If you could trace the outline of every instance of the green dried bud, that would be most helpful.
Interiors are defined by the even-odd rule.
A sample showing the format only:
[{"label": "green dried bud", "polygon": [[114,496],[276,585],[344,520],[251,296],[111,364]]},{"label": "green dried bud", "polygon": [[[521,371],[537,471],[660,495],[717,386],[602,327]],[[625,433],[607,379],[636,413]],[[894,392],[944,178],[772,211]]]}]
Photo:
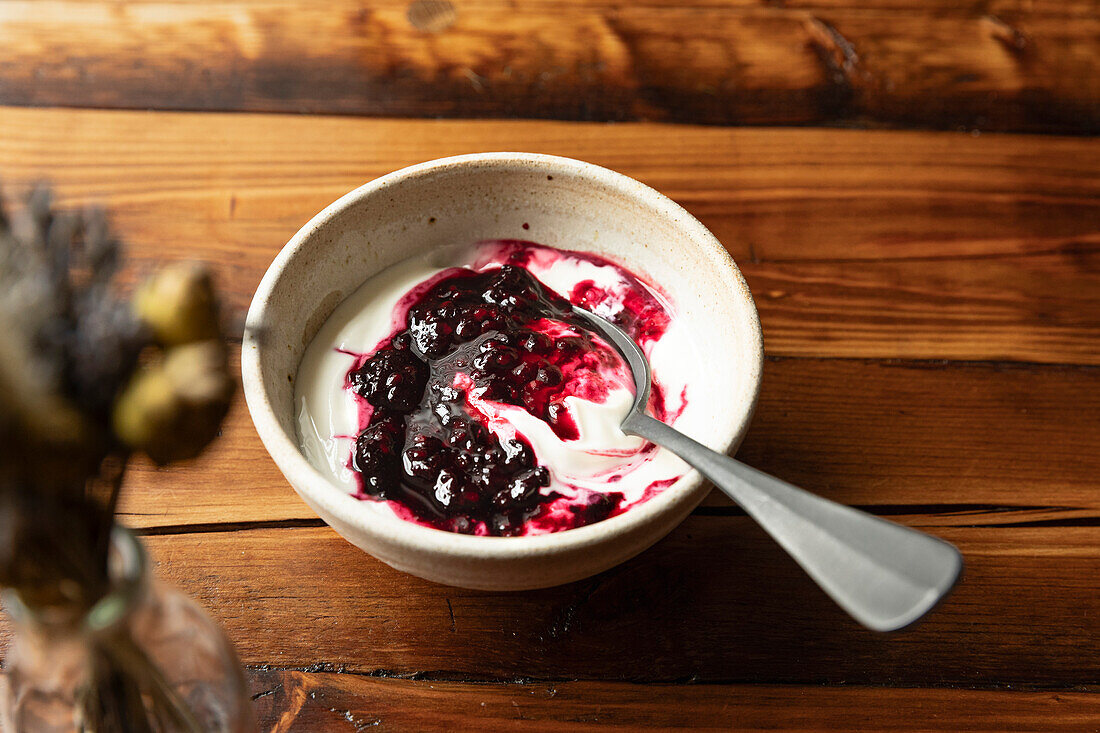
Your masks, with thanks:
[{"label": "green dried bud", "polygon": [[203,341],[170,348],[162,360],[147,366],[138,371],[116,401],[113,413],[113,429],[121,441],[133,449],[143,451],[159,464],[193,457],[215,438],[228,407],[235,385],[229,374],[224,346],[218,341]]},{"label": "green dried bud", "polygon": [[217,303],[210,273],[204,266],[192,263],[176,263],[160,269],[137,289],[133,297],[133,306],[137,316],[150,327],[157,341],[168,346],[220,338]]}]

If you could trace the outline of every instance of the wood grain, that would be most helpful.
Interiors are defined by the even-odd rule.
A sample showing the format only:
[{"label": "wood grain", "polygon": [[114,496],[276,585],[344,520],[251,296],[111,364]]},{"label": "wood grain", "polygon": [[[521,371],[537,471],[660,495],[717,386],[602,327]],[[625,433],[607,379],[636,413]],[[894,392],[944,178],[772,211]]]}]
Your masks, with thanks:
[{"label": "wood grain", "polygon": [[[1094,481],[1100,467],[1100,355],[1100,158],[1096,141],[1077,138],[826,130],[728,130],[657,124],[592,125],[545,122],[464,122],[0,108],[0,174],[10,194],[39,176],[55,179],[64,201],[107,203],[140,268],[167,259],[201,258],[213,262],[232,305],[241,310],[278,247],[316,210],[357,184],[408,163],[454,153],[510,147],[571,155],[620,169],[674,196],[717,233],[746,272],[761,309],[769,353],[760,408],[740,455],[746,461],[826,495],[934,532],[959,545],[968,563],[962,585],[927,620],[901,634],[881,636],[858,629],[744,515],[712,499],[660,544],[620,567],[578,584],[524,594],[484,593],[437,586],[394,571],[341,540],[296,498],[264,452],[238,399],[219,443],[197,462],[162,471],[139,463],[128,476],[124,519],[145,534],[159,575],[191,592],[225,627],[251,670],[257,708],[267,729],[510,728],[518,723],[547,730],[673,725],[754,730],[1095,730],[1097,712],[1100,516]],[[161,12],[190,12],[180,3]]]},{"label": "wood grain", "polygon": [[[1086,416],[1100,414],[1100,369],[1019,365],[866,362],[858,360],[772,358],[766,361],[762,394],[753,424],[738,456],[754,466],[826,496],[880,513],[918,515],[923,526],[1033,522],[1100,522],[1100,498],[1095,490],[1100,468],[1100,431]],[[293,493],[256,436],[242,399],[239,395],[219,441],[195,461],[160,470],[142,461],[130,468],[121,509],[125,523],[154,532],[178,532],[218,523],[247,523],[310,520],[316,515]],[[706,502],[704,512],[730,503],[717,493]]]},{"label": "wood grain", "polygon": [[294,671],[254,671],[251,679],[262,730],[277,733],[293,730],[515,730],[574,731],[664,729],[763,731],[783,730],[788,733],[881,731],[885,733],[945,730],[999,733],[1030,731],[1037,733],[1100,731],[1100,696],[1090,693],[799,687],[752,685],[637,685],[601,682],[565,682],[514,684],[476,684],[435,681],[416,681]]},{"label": "wood grain", "polygon": [[606,125],[542,122],[465,122],[49,110],[0,108],[0,174],[13,186],[42,176],[53,178],[68,202],[106,202],[139,263],[202,256],[215,264],[232,304],[242,311],[277,249],[316,211],[353,187],[401,166],[444,155],[498,149],[526,149],[588,159],[634,176],[682,202],[723,240],[749,279],[764,321],[767,353],[779,356],[1032,361],[1100,365],[1100,141],[1075,138],[824,130],[729,130],[650,124]]},{"label": "wood grain", "polygon": [[[936,533],[959,546],[967,561],[964,579],[951,596],[918,626],[894,635],[872,634],[856,626],[747,517],[693,516],[653,549],[597,577],[562,587],[522,593],[488,593],[438,586],[391,569],[342,540],[329,528],[232,529],[146,538],[159,575],[195,596],[227,630],[246,664],[296,668],[320,665],[321,670],[468,680],[573,679],[920,686],[967,685],[1047,685],[1064,689],[1094,684],[1100,673],[1100,642],[1094,632],[1100,601],[1093,589],[1100,569],[1100,527],[936,527]],[[894,517],[919,527],[922,517]]]},{"label": "wood grain", "polygon": [[1094,3],[984,1],[980,3],[872,1],[621,3],[610,0],[550,0],[519,4],[501,0],[344,0],[322,3],[245,0],[223,4],[57,0],[6,2],[0,13],[0,102],[8,104],[211,110],[281,111],[421,116],[547,117],[598,120],[650,119],[735,124],[883,123],[913,126],[1096,133],[1100,128],[1100,23]]}]

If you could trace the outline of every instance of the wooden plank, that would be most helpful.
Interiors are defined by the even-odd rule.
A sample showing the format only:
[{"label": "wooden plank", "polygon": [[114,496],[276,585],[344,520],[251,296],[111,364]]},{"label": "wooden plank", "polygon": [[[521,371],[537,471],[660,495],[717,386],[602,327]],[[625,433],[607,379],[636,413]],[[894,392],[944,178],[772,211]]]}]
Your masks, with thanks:
[{"label": "wooden plank", "polygon": [[1100,641],[1094,631],[1100,600],[1094,590],[1100,567],[1100,527],[938,527],[936,533],[957,544],[968,562],[963,582],[939,608],[913,629],[887,636],[862,630],[835,607],[772,542],[745,517],[694,516],[650,551],[593,579],[553,589],[520,593],[486,593],[435,585],[392,570],[342,540],[328,528],[240,529],[147,538],[159,574],[198,599],[226,629],[246,664],[337,669],[375,674],[474,679],[587,679],[655,681],[887,684],[896,686],[989,685],[1093,685],[1100,674]]},{"label": "wooden plank", "polygon": [[[996,520],[998,523],[1100,519],[1100,500],[1095,489],[1100,469],[1100,426],[1090,417],[1100,413],[1100,369],[1017,365],[893,363],[800,359],[769,359],[765,365],[763,390],[753,425],[739,454],[743,461],[831,498],[881,513],[917,515],[930,527]],[[121,509],[126,524],[161,532],[180,525],[305,520],[316,516],[293,493],[257,438],[242,400],[239,395],[219,440],[198,460],[160,470],[142,461],[130,467]],[[730,506],[719,493],[706,506]]]},{"label": "wooden plank", "polygon": [[[1020,507],[1022,513],[1004,521],[1024,521],[1046,518],[1096,515],[1096,478],[1100,464],[1100,428],[1085,415],[1100,413],[1100,370],[1067,368],[1036,369],[1010,365],[879,363],[779,359],[766,363],[762,398],[748,437],[738,455],[743,461],[841,502],[865,505],[929,505],[961,502]],[[958,518],[941,517],[937,522],[954,521]]]},{"label": "wooden plank", "polygon": [[251,678],[261,730],[277,733],[293,730],[342,730],[350,725],[354,730],[507,730],[574,731],[664,729],[810,732],[894,732],[941,731],[1066,733],[1100,730],[1100,695],[1076,692],[1019,692],[925,689],[835,688],[746,685],[637,685],[601,682],[564,682],[517,684],[485,684],[369,678],[355,675],[290,671],[253,671]]},{"label": "wooden plank", "polygon": [[243,310],[271,258],[298,227],[330,201],[362,182],[406,164],[449,154],[494,149],[524,149],[579,157],[623,171],[667,193],[701,217],[737,258],[757,296],[769,354],[922,359],[980,359],[1100,364],[1100,159],[1100,141],[1087,139],[833,130],[729,130],[648,124],[606,126],[543,122],[461,122],[47,110],[0,108],[0,172],[11,182],[50,176],[69,202],[106,202],[141,265],[159,259],[202,257],[215,263],[233,305]]},{"label": "wooden plank", "polygon": [[121,4],[107,0],[22,1],[5,2],[0,13],[0,101],[4,104],[343,113],[410,116],[551,117],[566,119],[643,119],[742,124],[882,123],[953,128],[1095,132],[1100,129],[1100,28],[1094,3],[947,2],[820,0],[764,5],[749,2],[623,3],[606,0],[546,0],[518,5],[506,0],[341,0],[319,4],[304,1],[244,0],[216,4],[143,2]]}]

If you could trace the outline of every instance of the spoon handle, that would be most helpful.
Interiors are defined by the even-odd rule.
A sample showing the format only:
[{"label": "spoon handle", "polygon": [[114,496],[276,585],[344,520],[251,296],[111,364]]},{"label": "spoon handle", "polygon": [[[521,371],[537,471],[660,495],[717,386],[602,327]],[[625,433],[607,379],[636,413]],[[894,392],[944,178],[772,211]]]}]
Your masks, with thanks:
[{"label": "spoon handle", "polygon": [[913,622],[933,607],[952,587],[962,571],[962,557],[953,545],[934,537],[819,497],[711,450],[669,426],[645,414],[633,414],[623,425],[624,430],[666,447],[691,464],[753,517],[798,563],[834,601],[865,627],[879,631],[897,630]]}]

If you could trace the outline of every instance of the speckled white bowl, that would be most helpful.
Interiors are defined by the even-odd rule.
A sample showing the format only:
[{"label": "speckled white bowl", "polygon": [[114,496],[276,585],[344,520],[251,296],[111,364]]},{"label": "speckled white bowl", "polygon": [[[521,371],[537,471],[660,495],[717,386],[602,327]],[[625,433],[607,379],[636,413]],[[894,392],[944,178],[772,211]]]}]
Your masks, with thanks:
[{"label": "speckled white bowl", "polygon": [[705,351],[704,383],[690,385],[689,402],[695,438],[719,451],[734,451],[748,427],[760,386],[763,352],[759,319],[747,285],[720,242],[687,211],[660,193],[619,173],[575,160],[536,154],[490,153],[441,159],[399,170],[352,191],[320,212],[289,241],[268,269],[254,297],[247,317],[242,356],[243,387],[258,434],[283,474],[307,504],[348,541],[395,568],[444,584],[483,589],[527,589],[567,583],[601,572],[643,551],[679,524],[704,497],[707,488],[694,470],[656,497],[610,520],[556,534],[513,538],[464,536],[415,525],[353,498],[327,479],[304,458],[298,444],[293,396],[295,375],[305,348],[337,305],[371,275],[413,254],[442,244],[504,238],[530,239],[551,246],[592,251],[617,260],[661,286],[675,302],[678,318],[686,319]]}]

